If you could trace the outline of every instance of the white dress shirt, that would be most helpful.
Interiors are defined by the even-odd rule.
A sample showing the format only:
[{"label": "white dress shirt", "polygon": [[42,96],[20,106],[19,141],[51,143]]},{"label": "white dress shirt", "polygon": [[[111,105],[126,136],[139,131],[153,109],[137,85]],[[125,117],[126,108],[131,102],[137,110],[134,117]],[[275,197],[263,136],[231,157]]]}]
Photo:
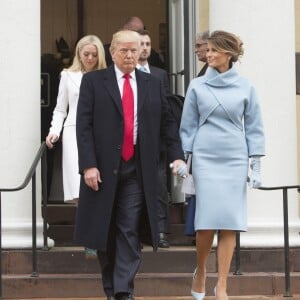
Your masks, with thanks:
[{"label": "white dress shirt", "polygon": [[[137,128],[138,124],[137,117],[137,84],[136,80],[135,71],[134,71],[130,73],[130,83],[133,91],[134,97],[134,132],[133,136],[134,140],[134,145],[136,144],[137,134]],[[121,98],[122,100],[123,91],[123,87],[125,79],[123,76],[124,76],[124,74],[120,69],[119,70],[115,64],[114,68],[115,67],[116,76],[120,92]]]},{"label": "white dress shirt", "polygon": [[137,66],[137,70],[138,69],[144,72],[149,73],[150,73],[150,68],[148,63],[147,63],[144,65],[137,64],[136,68]]}]

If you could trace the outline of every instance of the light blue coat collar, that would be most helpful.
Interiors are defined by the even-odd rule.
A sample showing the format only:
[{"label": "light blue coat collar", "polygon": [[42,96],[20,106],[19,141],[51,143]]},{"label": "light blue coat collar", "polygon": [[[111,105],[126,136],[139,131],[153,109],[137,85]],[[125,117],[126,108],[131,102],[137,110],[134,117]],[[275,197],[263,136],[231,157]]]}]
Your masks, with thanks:
[{"label": "light blue coat collar", "polygon": [[208,68],[204,76],[205,83],[209,85],[214,87],[218,87],[227,86],[237,81],[240,77],[235,66],[232,66],[229,70],[223,73],[219,73],[216,69],[209,67]]}]

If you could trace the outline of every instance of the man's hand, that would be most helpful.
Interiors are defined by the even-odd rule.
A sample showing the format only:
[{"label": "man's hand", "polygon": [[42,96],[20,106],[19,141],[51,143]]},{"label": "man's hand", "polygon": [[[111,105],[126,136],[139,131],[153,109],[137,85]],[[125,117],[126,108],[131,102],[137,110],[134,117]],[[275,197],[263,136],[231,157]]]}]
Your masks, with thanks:
[{"label": "man's hand", "polygon": [[96,168],[89,168],[84,170],[84,179],[87,186],[88,186],[95,191],[98,191],[99,187],[99,183],[101,183],[102,182],[100,177],[100,173],[98,169]]},{"label": "man's hand", "polygon": [[186,163],[182,160],[176,160],[172,163],[170,164],[170,168],[172,168],[172,171],[174,175],[178,175],[184,178],[186,178],[188,176],[188,172]]}]

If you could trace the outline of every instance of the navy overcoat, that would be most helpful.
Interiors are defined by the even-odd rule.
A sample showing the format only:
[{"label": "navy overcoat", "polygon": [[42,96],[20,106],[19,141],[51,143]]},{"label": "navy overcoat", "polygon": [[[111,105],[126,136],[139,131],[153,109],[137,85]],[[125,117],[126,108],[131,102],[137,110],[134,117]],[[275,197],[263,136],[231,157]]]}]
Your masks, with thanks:
[{"label": "navy overcoat", "polygon": [[[79,159],[79,170],[81,174],[85,168],[97,167],[100,172],[102,182],[98,191],[94,191],[84,184],[83,175],[81,179],[79,206],[77,212],[75,230],[75,241],[87,247],[106,251],[109,229],[116,191],[120,164],[124,125],[121,98],[115,73],[114,66],[110,66],[108,69],[89,72],[83,76],[80,91],[77,114],[77,139]],[[157,224],[157,176],[161,135],[166,142],[168,149],[168,158],[170,162],[176,159],[184,159],[176,123],[171,113],[160,81],[149,74],[136,70],[137,92],[137,112],[138,130],[137,147],[139,154],[138,176],[144,190],[148,219],[151,231],[150,241],[156,250],[158,233]]]}]

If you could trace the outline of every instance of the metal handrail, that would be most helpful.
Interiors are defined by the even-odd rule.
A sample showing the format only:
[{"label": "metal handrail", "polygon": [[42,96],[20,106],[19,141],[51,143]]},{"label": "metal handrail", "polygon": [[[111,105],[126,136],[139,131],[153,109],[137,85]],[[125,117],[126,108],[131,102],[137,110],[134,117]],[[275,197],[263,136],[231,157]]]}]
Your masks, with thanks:
[{"label": "metal handrail", "polygon": [[46,206],[47,204],[47,172],[46,149],[46,145],[44,141],[40,147],[26,176],[22,184],[16,187],[12,188],[0,188],[0,299],[3,300],[2,293],[2,233],[1,204],[2,201],[1,196],[1,192],[12,192],[21,190],[25,188],[31,180],[32,182],[32,272],[31,277],[38,277],[37,267],[36,250],[36,169],[41,159],[42,167],[42,200],[43,204],[42,207],[43,219],[43,223],[44,249],[48,249],[47,240]]},{"label": "metal handrail", "polygon": [[[288,208],[288,189],[298,189],[300,192],[300,185],[292,185],[290,186],[265,187],[260,187],[259,190],[269,191],[272,190],[283,190],[283,206],[284,228],[284,242],[285,264],[285,290],[284,297],[292,297],[290,286],[290,269],[289,246],[289,231]],[[236,255],[236,260],[235,262],[236,266],[234,274],[237,275],[241,275],[240,268],[240,232],[236,232],[236,247],[235,251]]]}]

